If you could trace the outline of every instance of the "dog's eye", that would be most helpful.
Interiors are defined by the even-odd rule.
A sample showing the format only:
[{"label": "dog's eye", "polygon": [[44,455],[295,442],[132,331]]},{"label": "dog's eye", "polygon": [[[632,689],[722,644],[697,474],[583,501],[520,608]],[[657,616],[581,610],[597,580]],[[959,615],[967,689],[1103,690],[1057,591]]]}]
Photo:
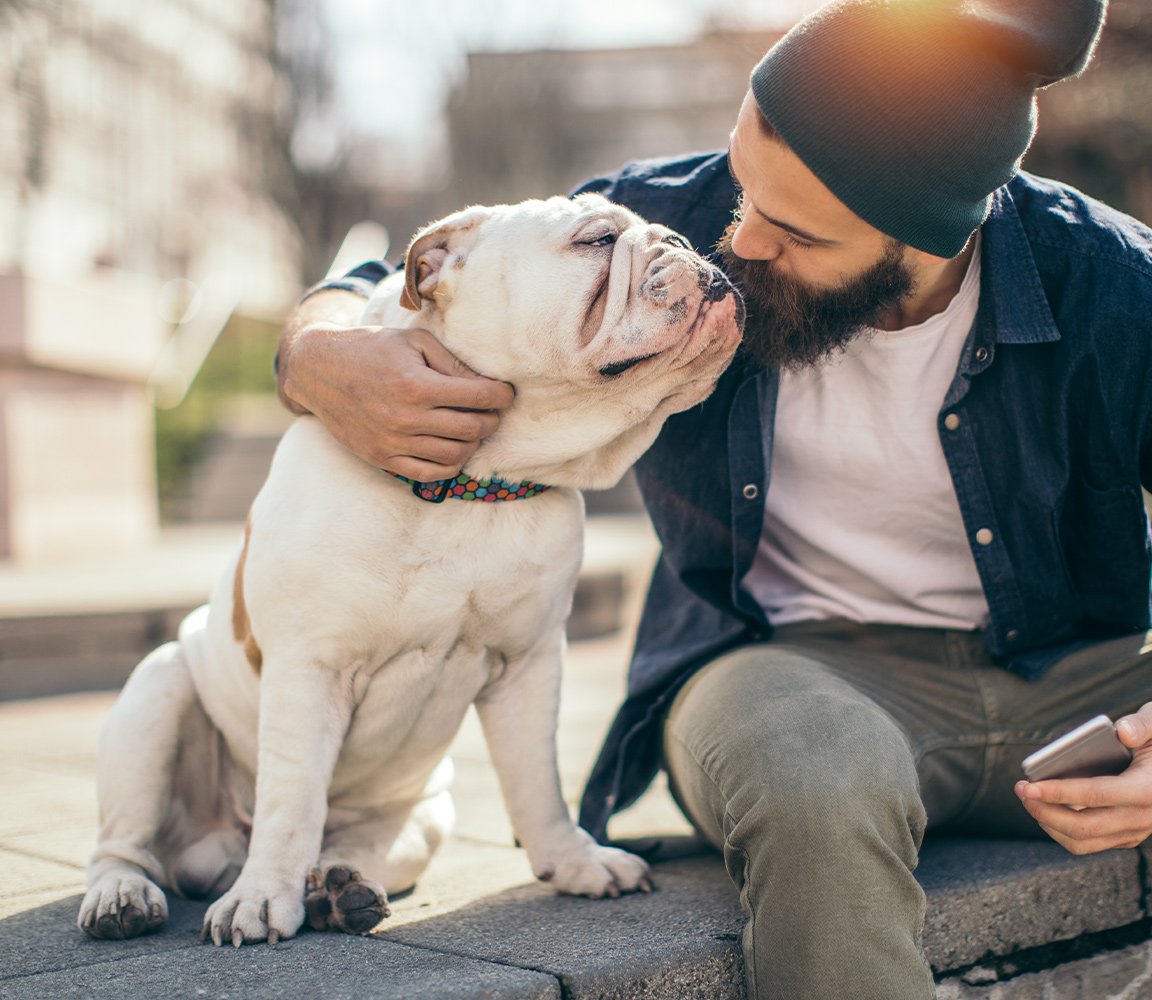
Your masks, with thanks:
[{"label": "dog's eye", "polygon": [[624,373],[626,371],[642,362],[647,360],[655,356],[655,354],[648,354],[609,364],[604,366],[599,369],[599,374],[606,378],[612,378]]},{"label": "dog's eye", "polygon": [[615,243],[618,237],[616,233],[612,232],[608,232],[599,236],[581,241],[584,245],[597,246],[607,246]]}]

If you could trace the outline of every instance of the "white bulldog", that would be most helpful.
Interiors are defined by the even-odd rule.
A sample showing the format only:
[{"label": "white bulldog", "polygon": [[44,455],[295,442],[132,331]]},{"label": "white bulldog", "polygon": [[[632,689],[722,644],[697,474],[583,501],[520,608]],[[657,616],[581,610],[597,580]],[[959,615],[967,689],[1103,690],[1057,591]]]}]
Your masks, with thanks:
[{"label": "white bulldog", "polygon": [[[652,441],[666,416],[704,400],[737,347],[742,306],[728,281],[677,235],[595,195],[464,210],[420,232],[408,250],[406,271],[382,282],[366,309],[363,323],[427,328],[472,369],[516,386],[515,402],[469,463],[468,474],[456,487],[415,486],[365,463],[336,443],[314,417],[300,417],[284,436],[251,514],[244,542],[208,603],[185,619],[177,639],[152,652],[132,673],[101,734],[98,769],[101,830],[78,922],[93,937],[120,938],[155,930],[168,916],[162,885],[188,896],[219,897],[206,913],[203,936],[218,944],[290,939],[302,925],[365,933],[387,914],[386,893],[410,889],[452,826],[448,748],[469,705],[476,703],[513,825],[537,876],[564,893],[600,897],[649,888],[647,864],[630,854],[600,845],[572,822],[561,796],[554,743],[564,632],[582,549],[582,488],[611,487]],[[419,493],[487,494],[472,502],[424,502]]]}]

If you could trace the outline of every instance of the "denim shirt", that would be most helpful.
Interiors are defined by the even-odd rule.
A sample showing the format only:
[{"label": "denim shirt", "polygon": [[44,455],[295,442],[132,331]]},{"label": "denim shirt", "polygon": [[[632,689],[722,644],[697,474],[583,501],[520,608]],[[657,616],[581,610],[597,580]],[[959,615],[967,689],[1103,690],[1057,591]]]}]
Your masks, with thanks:
[{"label": "denim shirt", "polygon": [[[983,639],[995,662],[1029,680],[1080,644],[1149,627],[1152,548],[1140,486],[1152,488],[1152,230],[1067,187],[1022,173],[997,193],[983,231],[979,311],[937,419],[940,438],[990,612]],[[771,474],[777,374],[752,367],[739,354],[707,402],[673,417],[635,468],[642,493],[663,548],[650,588],[630,669],[627,693],[586,787],[580,824],[602,840],[610,814],[631,804],[645,790],[660,766],[661,721],[669,702],[696,668],[737,645],[771,639],[771,623],[741,585],[759,544]],[[711,251],[731,218],[736,197],[724,153],[636,163],[584,185],[684,234],[703,254]]]},{"label": "denim shirt", "polygon": [[[1023,173],[997,192],[983,231],[979,311],[938,417],[938,431],[991,615],[982,638],[996,663],[1032,679],[1077,645],[1149,627],[1152,552],[1140,485],[1152,488],[1152,230],[1067,187]],[[683,683],[700,666],[737,645],[770,640],[773,628],[742,585],[759,543],[771,471],[777,375],[750,365],[739,353],[706,402],[671,417],[635,471],[662,548],[639,628],[626,694],[587,784],[579,820],[597,839],[604,839],[609,816],[638,799],[660,768],[661,724],[665,710]],[[709,254],[732,217],[736,197],[724,152],[634,163],[584,185],[684,234],[701,253]],[[385,270],[371,263],[321,287],[341,287],[367,294]]]}]

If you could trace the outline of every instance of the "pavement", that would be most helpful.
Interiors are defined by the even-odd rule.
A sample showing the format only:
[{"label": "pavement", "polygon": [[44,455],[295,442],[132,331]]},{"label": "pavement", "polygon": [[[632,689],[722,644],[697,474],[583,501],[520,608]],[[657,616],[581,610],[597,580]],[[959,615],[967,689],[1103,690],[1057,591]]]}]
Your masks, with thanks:
[{"label": "pavement", "polygon": [[[159,933],[126,942],[90,941],[75,926],[86,860],[96,840],[95,743],[115,694],[66,664],[102,664],[114,681],[131,663],[113,664],[115,643],[102,650],[75,646],[96,622],[146,614],[160,632],[176,609],[197,603],[213,582],[240,529],[224,525],[168,531],[148,550],[27,570],[0,567],[0,999],[201,997],[263,998],[323,995],[329,1000],[472,998],[593,1000],[741,1000],[744,996],[740,947],[742,909],[719,856],[696,842],[661,780],[638,804],[615,819],[611,835],[653,851],[656,892],[600,901],[562,897],[533,880],[524,856],[515,846],[475,715],[469,715],[453,746],[458,826],[412,895],[392,901],[392,916],[367,938],[307,932],[275,945],[214,948],[198,941],[205,903],[171,899],[171,920]],[[934,840],[925,845],[918,876],[930,899],[924,941],[942,1000],[1146,1000],[1152,997],[1149,856],[1135,849],[1073,859],[1051,841]],[[558,735],[561,782],[572,808],[624,688],[624,674],[645,577],[657,550],[649,529],[634,517],[592,518],[583,579],[586,637],[570,643]],[[51,696],[16,698],[12,691],[34,689]],[[36,659],[56,639],[55,653]]]}]

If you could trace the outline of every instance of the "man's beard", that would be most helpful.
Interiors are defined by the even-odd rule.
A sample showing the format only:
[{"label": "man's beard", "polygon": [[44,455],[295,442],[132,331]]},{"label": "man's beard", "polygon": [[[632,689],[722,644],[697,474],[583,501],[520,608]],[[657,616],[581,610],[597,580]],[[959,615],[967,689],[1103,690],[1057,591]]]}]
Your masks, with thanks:
[{"label": "man's beard", "polygon": [[742,349],[755,363],[774,369],[793,370],[818,364],[848,346],[862,334],[874,328],[882,312],[908,297],[915,282],[902,258],[902,244],[891,240],[880,260],[862,274],[831,289],[816,289],[794,278],[779,274],[770,262],[744,259],[732,252],[731,241],[739,222],[732,222],[717,245],[724,269],[743,294],[748,310]]}]

